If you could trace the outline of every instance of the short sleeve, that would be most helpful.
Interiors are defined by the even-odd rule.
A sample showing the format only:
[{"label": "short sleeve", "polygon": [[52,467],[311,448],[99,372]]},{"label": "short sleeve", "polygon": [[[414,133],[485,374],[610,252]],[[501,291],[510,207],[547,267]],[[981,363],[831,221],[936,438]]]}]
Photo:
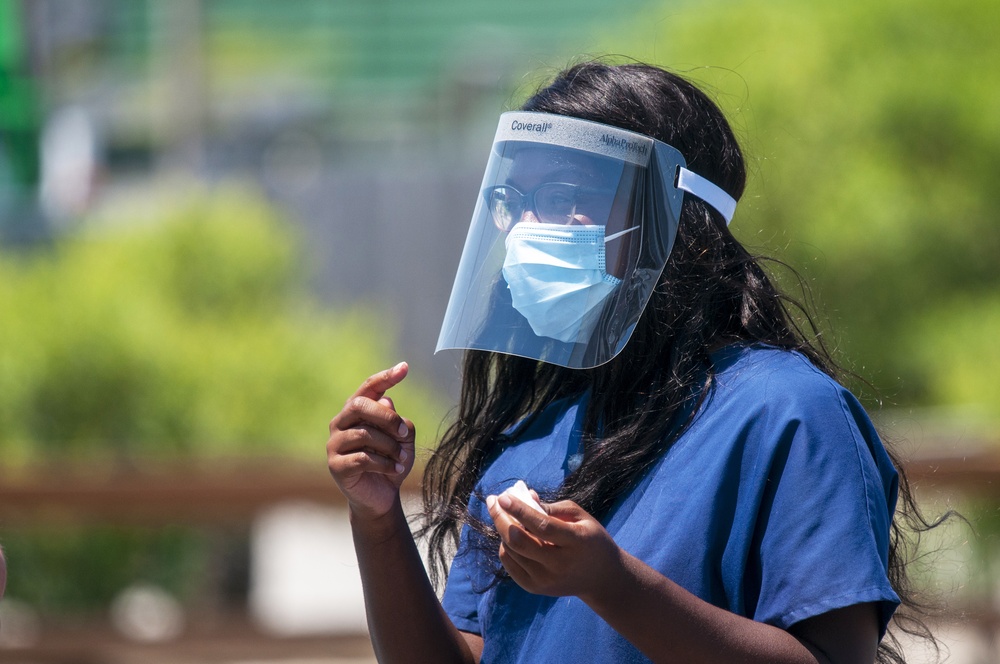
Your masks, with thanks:
[{"label": "short sleeve", "polygon": [[851,394],[831,381],[815,383],[775,408],[778,420],[769,419],[772,426],[778,425],[776,444],[770,449],[769,468],[755,535],[758,578],[748,577],[756,586],[747,593],[758,595],[753,618],[786,629],[797,622],[832,610],[862,603],[877,603],[880,613],[880,635],[884,634],[889,620],[899,601],[887,578],[890,527],[899,479],[864,409]]},{"label": "short sleeve", "polygon": [[467,524],[461,531],[459,546],[451,565],[447,582],[442,599],[443,608],[456,627],[460,630],[477,634],[481,634],[478,602],[480,595],[474,591],[475,556],[470,546],[471,530]]}]

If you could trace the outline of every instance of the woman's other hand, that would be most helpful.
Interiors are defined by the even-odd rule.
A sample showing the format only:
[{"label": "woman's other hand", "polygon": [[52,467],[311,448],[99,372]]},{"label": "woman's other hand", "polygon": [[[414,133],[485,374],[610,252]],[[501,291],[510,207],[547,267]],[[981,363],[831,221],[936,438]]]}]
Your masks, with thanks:
[{"label": "woman's other hand", "polygon": [[343,409],[334,417],[329,426],[330,436],[327,443],[328,465],[331,474],[348,501],[353,516],[365,518],[377,518],[388,513],[399,499],[399,490],[403,481],[412,469],[415,455],[415,430],[412,422],[398,414],[391,399],[384,394],[404,379],[409,371],[405,362],[369,377],[347,401]]},{"label": "woman's other hand", "polygon": [[499,554],[501,562],[514,581],[528,592],[551,596],[576,596],[583,599],[601,592],[603,580],[609,578],[609,566],[621,564],[621,550],[600,522],[571,500],[541,505],[546,514],[542,514],[516,497],[502,495],[487,497],[487,506],[502,540]]}]

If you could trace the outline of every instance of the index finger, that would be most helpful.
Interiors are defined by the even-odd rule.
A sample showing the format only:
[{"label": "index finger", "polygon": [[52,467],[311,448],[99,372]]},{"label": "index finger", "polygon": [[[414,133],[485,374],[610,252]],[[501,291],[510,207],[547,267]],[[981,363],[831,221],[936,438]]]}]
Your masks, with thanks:
[{"label": "index finger", "polygon": [[386,391],[387,391],[399,383],[405,378],[408,372],[408,364],[405,362],[401,362],[393,367],[375,374],[366,379],[352,397],[366,397],[376,401],[382,398]]}]

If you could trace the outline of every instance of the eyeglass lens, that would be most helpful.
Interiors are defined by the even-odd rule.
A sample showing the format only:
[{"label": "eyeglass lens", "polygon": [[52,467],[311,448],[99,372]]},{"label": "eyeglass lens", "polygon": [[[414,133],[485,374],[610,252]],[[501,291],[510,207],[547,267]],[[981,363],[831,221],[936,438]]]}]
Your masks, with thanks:
[{"label": "eyeglass lens", "polygon": [[531,208],[538,220],[544,223],[561,224],[573,223],[578,206],[587,196],[588,188],[568,183],[545,183],[527,195],[508,185],[500,185],[489,188],[483,192],[487,199],[494,222],[501,230],[507,231],[520,220],[526,208],[526,201],[530,198],[532,202]]}]

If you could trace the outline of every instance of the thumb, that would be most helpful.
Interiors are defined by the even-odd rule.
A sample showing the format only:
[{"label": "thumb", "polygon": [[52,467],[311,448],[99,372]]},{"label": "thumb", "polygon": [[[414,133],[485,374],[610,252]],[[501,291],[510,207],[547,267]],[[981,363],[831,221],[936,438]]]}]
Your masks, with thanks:
[{"label": "thumb", "polygon": [[557,501],[559,502],[541,504],[542,506],[549,515],[564,521],[571,522],[579,521],[584,519],[591,518],[589,514],[575,502],[569,500]]}]

